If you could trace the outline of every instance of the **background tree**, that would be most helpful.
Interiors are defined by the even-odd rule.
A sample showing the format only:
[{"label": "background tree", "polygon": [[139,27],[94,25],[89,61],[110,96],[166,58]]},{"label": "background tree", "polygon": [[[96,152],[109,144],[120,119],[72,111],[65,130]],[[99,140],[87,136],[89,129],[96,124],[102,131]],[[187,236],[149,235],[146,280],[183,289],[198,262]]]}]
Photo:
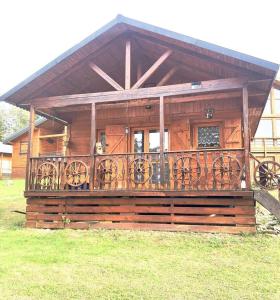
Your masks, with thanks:
[{"label": "background tree", "polygon": [[11,105],[6,103],[0,103],[0,141],[2,141],[8,136],[12,134],[22,128],[28,125],[29,116],[29,112]]}]

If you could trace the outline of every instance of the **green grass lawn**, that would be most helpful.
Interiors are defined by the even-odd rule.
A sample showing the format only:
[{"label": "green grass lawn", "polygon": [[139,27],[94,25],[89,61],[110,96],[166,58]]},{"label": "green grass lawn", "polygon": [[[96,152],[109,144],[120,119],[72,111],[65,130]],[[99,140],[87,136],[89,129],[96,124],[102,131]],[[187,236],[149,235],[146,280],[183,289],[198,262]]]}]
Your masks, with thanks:
[{"label": "green grass lawn", "polygon": [[15,181],[10,187],[0,181],[0,299],[106,299],[280,299],[280,236],[263,234],[251,235],[234,235],[194,234],[154,232],[112,231],[95,230],[87,231],[64,230],[60,231],[23,229],[24,216],[9,211],[14,210],[24,210],[24,200],[22,195],[23,181]]}]

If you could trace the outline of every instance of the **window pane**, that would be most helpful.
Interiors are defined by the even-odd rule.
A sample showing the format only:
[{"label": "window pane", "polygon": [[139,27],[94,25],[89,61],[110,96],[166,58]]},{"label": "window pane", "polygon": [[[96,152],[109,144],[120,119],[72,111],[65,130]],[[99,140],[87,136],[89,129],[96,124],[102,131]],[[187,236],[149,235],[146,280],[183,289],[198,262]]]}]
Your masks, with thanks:
[{"label": "window pane", "polygon": [[266,137],[271,138],[272,136],[272,120],[261,120],[258,127],[255,137],[260,137],[264,138]]},{"label": "window pane", "polygon": [[135,153],[139,153],[144,152],[144,131],[135,131],[134,134],[134,151]]},{"label": "window pane", "polygon": [[101,132],[100,136],[100,140],[102,148],[103,153],[105,153],[106,147],[106,136],[105,132]]},{"label": "window pane", "polygon": [[20,145],[20,154],[27,154],[28,146],[28,142],[21,142]]},{"label": "window pane", "polygon": [[276,89],[274,89],[274,95],[275,99],[280,99],[280,90]]},{"label": "window pane", "polygon": [[271,114],[271,102],[270,98],[268,98],[265,106],[264,113],[265,114]]},{"label": "window pane", "polygon": [[198,147],[204,147],[202,148],[211,147],[219,147],[220,145],[220,128],[217,126],[211,126],[209,127],[199,127],[198,130]]},{"label": "window pane", "polygon": [[276,122],[276,134],[279,139],[280,137],[280,119],[277,119]]},{"label": "window pane", "polygon": [[[150,131],[149,132],[149,152],[159,152],[160,150],[160,132],[157,130],[152,130]],[[165,130],[164,141],[164,151],[167,151],[168,149],[168,132],[169,131]]]},{"label": "window pane", "polygon": [[280,99],[276,99],[275,102],[275,113],[280,113]]}]

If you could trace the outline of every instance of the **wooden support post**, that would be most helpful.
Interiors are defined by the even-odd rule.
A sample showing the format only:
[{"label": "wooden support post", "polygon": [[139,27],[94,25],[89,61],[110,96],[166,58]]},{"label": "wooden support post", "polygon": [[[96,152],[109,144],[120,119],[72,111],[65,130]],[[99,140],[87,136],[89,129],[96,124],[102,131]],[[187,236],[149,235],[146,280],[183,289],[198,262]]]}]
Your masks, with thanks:
[{"label": "wooden support post", "polygon": [[65,156],[67,155],[67,151],[68,135],[68,126],[66,126],[68,125],[64,126],[63,142],[63,155]]},{"label": "wooden support post", "polygon": [[243,89],[242,97],[243,99],[243,133],[244,147],[245,163],[245,173],[246,189],[250,189],[250,145],[249,126],[249,118],[248,99],[248,89],[246,85]]},{"label": "wooden support post", "polygon": [[93,190],[94,188],[94,179],[95,161],[95,156],[96,138],[96,105],[94,101],[91,106],[91,128],[90,147],[90,178],[89,187],[90,185],[90,190]]},{"label": "wooden support post", "polygon": [[126,41],[126,45],[125,62],[125,89],[130,89],[131,83],[131,43],[128,39],[128,41]]},{"label": "wooden support post", "polygon": [[33,155],[33,141],[34,129],[35,115],[35,111],[33,106],[31,104],[30,108],[29,127],[28,146],[27,153],[26,168],[25,185],[25,189],[26,191],[29,189],[31,176],[31,172],[30,167],[31,169],[30,160],[30,159]]},{"label": "wooden support post", "polygon": [[164,98],[162,95],[160,98],[160,179],[162,186],[164,183]]}]

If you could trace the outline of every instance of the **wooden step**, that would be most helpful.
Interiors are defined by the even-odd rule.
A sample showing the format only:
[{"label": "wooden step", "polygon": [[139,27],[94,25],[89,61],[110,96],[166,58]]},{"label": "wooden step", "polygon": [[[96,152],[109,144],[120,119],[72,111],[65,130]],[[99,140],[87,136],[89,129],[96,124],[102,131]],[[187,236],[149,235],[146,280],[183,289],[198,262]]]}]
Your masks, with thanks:
[{"label": "wooden step", "polygon": [[257,190],[255,191],[254,192],[254,199],[258,202],[270,212],[277,218],[280,220],[280,202],[265,190]]}]

